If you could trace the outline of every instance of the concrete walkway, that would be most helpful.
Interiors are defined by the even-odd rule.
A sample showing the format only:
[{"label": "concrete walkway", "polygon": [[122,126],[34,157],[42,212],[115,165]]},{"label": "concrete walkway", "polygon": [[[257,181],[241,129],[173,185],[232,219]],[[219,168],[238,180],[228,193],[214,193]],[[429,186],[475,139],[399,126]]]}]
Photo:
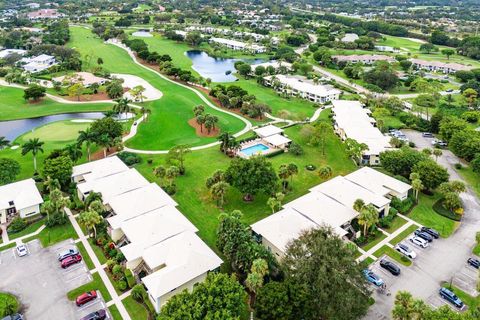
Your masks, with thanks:
[{"label": "concrete walkway", "polygon": [[74,217],[70,209],[65,207],[65,211],[67,214],[71,223],[74,228],[92,261],[96,270],[100,276],[108,291],[112,298],[112,303],[109,305],[115,304],[123,319],[126,320],[131,320],[131,318],[121,300],[121,299],[116,292],[106,273],[102,267],[102,265],[99,261],[91,246],[77,221]]}]

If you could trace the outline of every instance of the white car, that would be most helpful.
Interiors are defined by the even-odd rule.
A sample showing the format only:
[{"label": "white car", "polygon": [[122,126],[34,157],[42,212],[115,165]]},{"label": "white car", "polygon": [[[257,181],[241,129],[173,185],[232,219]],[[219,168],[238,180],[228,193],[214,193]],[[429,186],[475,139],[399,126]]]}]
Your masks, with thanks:
[{"label": "white car", "polygon": [[28,253],[27,247],[23,244],[19,245],[16,248],[17,253],[19,257],[22,257],[27,255]]},{"label": "white car", "polygon": [[416,257],[416,253],[406,245],[402,243],[399,243],[393,248],[402,254],[412,259],[415,259]]},{"label": "white car", "polygon": [[429,246],[429,243],[425,240],[424,239],[417,236],[413,236],[409,238],[409,241],[418,246],[422,248],[425,248]]}]

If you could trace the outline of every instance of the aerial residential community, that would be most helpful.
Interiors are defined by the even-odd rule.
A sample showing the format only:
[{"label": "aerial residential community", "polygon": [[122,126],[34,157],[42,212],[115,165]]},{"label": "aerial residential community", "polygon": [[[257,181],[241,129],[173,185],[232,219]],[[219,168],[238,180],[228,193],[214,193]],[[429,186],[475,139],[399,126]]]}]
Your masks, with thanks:
[{"label": "aerial residential community", "polygon": [[86,0],[0,0],[0,320],[300,320],[384,320],[480,320],[480,44],[480,3],[476,0],[316,0],[296,1]]}]

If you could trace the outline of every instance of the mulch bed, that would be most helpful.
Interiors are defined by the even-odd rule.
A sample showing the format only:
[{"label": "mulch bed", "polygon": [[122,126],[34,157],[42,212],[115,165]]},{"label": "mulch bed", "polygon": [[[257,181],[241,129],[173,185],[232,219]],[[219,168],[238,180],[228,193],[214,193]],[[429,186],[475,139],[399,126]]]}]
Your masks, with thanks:
[{"label": "mulch bed", "polygon": [[196,134],[197,136],[202,137],[215,137],[220,133],[220,129],[217,127],[215,127],[215,129],[210,131],[210,133],[209,134],[206,128],[205,129],[204,127],[202,132],[200,125],[197,123],[195,118],[188,120],[188,124],[192,127],[195,128]]}]

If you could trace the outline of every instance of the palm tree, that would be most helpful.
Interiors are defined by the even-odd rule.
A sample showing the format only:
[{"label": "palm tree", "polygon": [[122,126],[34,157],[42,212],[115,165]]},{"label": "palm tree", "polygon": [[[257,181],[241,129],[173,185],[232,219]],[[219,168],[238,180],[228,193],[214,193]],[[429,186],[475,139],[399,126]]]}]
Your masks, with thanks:
[{"label": "palm tree", "polygon": [[116,103],[118,104],[114,105],[113,110],[118,113],[125,113],[125,118],[127,117],[127,113],[131,110],[129,104],[130,102],[131,104],[131,100],[127,98],[121,98],[114,101],[118,102]]},{"label": "palm tree", "polygon": [[142,106],[141,108],[141,112],[144,120],[146,122],[148,122],[148,117],[145,116],[151,114],[151,110],[148,108],[146,108]]},{"label": "palm tree", "polygon": [[174,179],[180,174],[180,172],[179,168],[175,166],[172,166],[168,168],[165,173],[165,177],[168,179],[169,183],[170,186],[174,185],[173,184]]},{"label": "palm tree", "polygon": [[37,171],[37,161],[36,157],[39,152],[43,153],[44,151],[42,147],[44,143],[44,142],[40,141],[39,138],[33,138],[28,141],[24,144],[22,146],[22,155],[25,155],[31,152],[33,156],[34,168],[35,174]]},{"label": "palm tree", "polygon": [[73,162],[73,163],[77,163],[77,161],[81,158],[83,154],[81,148],[78,144],[79,143],[68,144],[64,149],[65,153],[70,157]]},{"label": "palm tree", "polygon": [[267,205],[271,208],[272,212],[272,214],[275,213],[275,208],[280,205],[277,203],[279,202],[276,197],[270,197],[267,201]]},{"label": "palm tree", "polygon": [[323,179],[328,179],[333,176],[333,171],[331,167],[327,165],[323,166],[319,169],[319,176]]},{"label": "palm tree", "polygon": [[96,140],[97,135],[93,132],[92,132],[90,128],[87,128],[87,129],[83,131],[79,131],[79,135],[77,139],[77,144],[81,145],[84,143],[86,144],[87,150],[88,161],[90,161],[91,155],[90,150],[92,142],[93,144]]},{"label": "palm tree", "polygon": [[419,192],[425,187],[420,179],[415,179],[413,180],[412,181],[412,189],[414,190],[415,194],[415,200],[417,204],[418,202],[418,198]]},{"label": "palm tree", "polygon": [[440,157],[443,153],[441,149],[436,148],[433,150],[433,154],[434,156],[436,161],[438,161],[438,157]]},{"label": "palm tree", "polygon": [[78,219],[80,224],[85,226],[88,230],[93,230],[94,236],[95,239],[96,237],[96,225],[100,224],[101,223],[103,219],[97,212],[93,210],[89,210],[84,212],[79,215]]},{"label": "palm tree", "polygon": [[231,138],[231,136],[229,132],[224,132],[218,137],[218,141],[220,142],[220,149],[225,155],[227,152],[229,147],[229,143]]},{"label": "palm tree", "polygon": [[220,182],[215,183],[210,189],[211,194],[213,199],[216,199],[219,207],[222,208],[224,203],[224,199],[226,194],[227,193],[229,188],[229,184],[227,182],[223,181],[218,181]]},{"label": "palm tree", "polygon": [[365,202],[361,199],[356,199],[353,205],[353,209],[358,212],[360,213],[360,212],[363,208],[365,206]]},{"label": "palm tree", "polygon": [[52,179],[49,175],[46,180],[43,183],[44,189],[50,193],[54,190],[56,189],[60,189],[60,184],[58,180],[56,179]]},{"label": "palm tree", "polygon": [[96,143],[103,148],[104,159],[105,158],[107,157],[107,149],[112,146],[113,142],[112,140],[108,135],[108,133],[96,138]]},{"label": "palm tree", "polygon": [[154,168],[154,175],[158,178],[160,179],[162,185],[163,185],[164,179],[166,175],[166,170],[164,166],[160,165]]},{"label": "palm tree", "polygon": [[290,175],[290,173],[286,164],[282,164],[279,168],[278,172],[278,176],[282,179],[282,190],[285,194],[288,184],[288,179]]},{"label": "palm tree", "polygon": [[358,217],[358,223],[364,227],[364,236],[366,236],[369,228],[373,225],[378,222],[379,217],[377,211],[373,205],[370,204],[363,207]]},{"label": "palm tree", "polygon": [[289,164],[288,164],[287,168],[290,179],[290,184],[292,187],[293,180],[293,176],[297,174],[298,174],[298,168],[296,164],[295,163],[291,163]]},{"label": "palm tree", "polygon": [[2,149],[6,147],[10,146],[10,141],[5,138],[4,136],[0,136],[0,149]]}]

